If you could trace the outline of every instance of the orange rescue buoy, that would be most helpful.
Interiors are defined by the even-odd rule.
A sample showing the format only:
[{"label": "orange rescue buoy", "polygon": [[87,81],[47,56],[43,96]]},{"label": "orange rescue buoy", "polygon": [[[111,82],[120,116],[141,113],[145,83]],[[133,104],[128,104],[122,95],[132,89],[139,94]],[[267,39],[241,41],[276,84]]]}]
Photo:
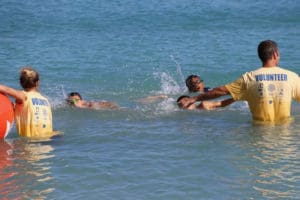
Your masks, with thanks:
[{"label": "orange rescue buoy", "polygon": [[14,119],[14,112],[12,103],[8,97],[3,94],[0,93],[0,139],[4,139],[7,136],[13,125]]}]

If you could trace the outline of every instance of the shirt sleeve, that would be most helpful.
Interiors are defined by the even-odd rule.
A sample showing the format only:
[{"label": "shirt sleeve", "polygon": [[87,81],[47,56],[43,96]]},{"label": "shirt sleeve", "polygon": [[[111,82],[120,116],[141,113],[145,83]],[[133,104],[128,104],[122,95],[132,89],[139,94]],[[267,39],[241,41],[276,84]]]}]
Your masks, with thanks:
[{"label": "shirt sleeve", "polygon": [[300,102],[300,78],[297,74],[296,76],[296,80],[292,82],[295,84],[295,85],[293,89],[293,97],[296,101]]},{"label": "shirt sleeve", "polygon": [[245,88],[245,82],[243,76],[242,76],[233,82],[229,84],[225,85],[225,87],[226,87],[233,98],[235,100],[245,100],[245,93],[246,95]]}]

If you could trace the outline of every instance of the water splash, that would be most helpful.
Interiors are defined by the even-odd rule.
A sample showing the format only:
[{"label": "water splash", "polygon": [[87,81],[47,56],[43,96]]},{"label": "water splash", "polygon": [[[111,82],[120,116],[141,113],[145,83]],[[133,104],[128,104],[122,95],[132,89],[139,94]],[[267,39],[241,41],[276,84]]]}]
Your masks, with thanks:
[{"label": "water splash", "polygon": [[178,110],[178,107],[175,102],[176,100],[173,98],[169,98],[159,103],[154,112],[155,114],[160,115],[168,115]]},{"label": "water splash", "polygon": [[179,62],[175,59],[173,55],[170,55],[171,60],[175,62],[176,66],[176,69],[178,70],[176,70],[180,78],[183,85],[185,84],[185,80],[184,76],[182,72],[182,68]]},{"label": "water splash", "polygon": [[57,85],[57,86],[49,88],[49,86],[47,89],[51,90],[49,91],[50,95],[48,96],[47,94],[47,97],[49,100],[53,109],[57,109],[66,106],[65,101],[65,100],[67,97],[67,95],[64,89],[64,86],[62,85]]},{"label": "water splash", "polygon": [[65,100],[67,97],[67,95],[64,89],[64,86],[62,85],[60,85],[62,93],[64,97]]},{"label": "water splash", "polygon": [[229,109],[235,111],[235,110],[242,111],[249,111],[249,106],[247,102],[245,101],[238,101],[236,102],[235,102],[229,106]]},{"label": "water splash", "polygon": [[165,72],[157,73],[156,71],[154,74],[154,77],[159,78],[161,83],[161,89],[160,93],[165,94],[169,94],[173,95],[176,94],[180,94],[184,92],[185,92],[186,89],[182,86],[179,85],[176,81],[169,73]]}]

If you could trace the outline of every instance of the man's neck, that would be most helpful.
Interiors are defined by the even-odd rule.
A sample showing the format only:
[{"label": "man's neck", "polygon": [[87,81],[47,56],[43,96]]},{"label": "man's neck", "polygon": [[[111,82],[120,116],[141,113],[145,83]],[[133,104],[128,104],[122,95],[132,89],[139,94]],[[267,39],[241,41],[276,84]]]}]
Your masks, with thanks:
[{"label": "man's neck", "polygon": [[269,68],[270,67],[276,67],[278,65],[279,59],[279,54],[274,54],[272,58],[267,61],[268,62],[263,63],[263,67]]},{"label": "man's neck", "polygon": [[277,65],[277,63],[275,62],[268,62],[264,64],[263,63],[263,67],[268,68],[272,67],[276,67]]},{"label": "man's neck", "polygon": [[38,88],[36,87],[32,87],[34,88],[24,89],[26,92],[30,92],[34,91],[37,92],[38,90]]}]

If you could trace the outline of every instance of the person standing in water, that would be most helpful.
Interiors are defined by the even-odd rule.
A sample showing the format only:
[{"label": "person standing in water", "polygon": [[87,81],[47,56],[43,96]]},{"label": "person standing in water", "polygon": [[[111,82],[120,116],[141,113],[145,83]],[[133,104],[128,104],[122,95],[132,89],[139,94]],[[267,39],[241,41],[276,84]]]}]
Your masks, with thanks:
[{"label": "person standing in water", "polygon": [[31,138],[50,138],[58,133],[53,131],[52,114],[51,106],[47,98],[42,95],[39,91],[39,75],[37,71],[30,67],[23,67],[20,72],[20,85],[22,86],[23,90],[14,89],[4,85],[0,85],[0,92],[8,95],[15,98],[15,107],[14,105],[15,113],[15,118],[17,130],[20,136]]},{"label": "person standing in water", "polygon": [[252,118],[254,122],[263,122],[282,123],[289,119],[291,114],[291,104],[293,99],[300,101],[300,78],[296,73],[282,68],[278,66],[280,58],[279,50],[276,42],[269,40],[264,40],[258,46],[258,55],[262,63],[262,66],[256,70],[244,73],[240,78],[233,82],[224,86],[217,87],[203,94],[193,97],[184,99],[182,102],[182,106],[186,108],[198,101],[216,98],[226,95],[231,95],[236,100],[244,100],[248,102],[250,110],[252,114]]}]

